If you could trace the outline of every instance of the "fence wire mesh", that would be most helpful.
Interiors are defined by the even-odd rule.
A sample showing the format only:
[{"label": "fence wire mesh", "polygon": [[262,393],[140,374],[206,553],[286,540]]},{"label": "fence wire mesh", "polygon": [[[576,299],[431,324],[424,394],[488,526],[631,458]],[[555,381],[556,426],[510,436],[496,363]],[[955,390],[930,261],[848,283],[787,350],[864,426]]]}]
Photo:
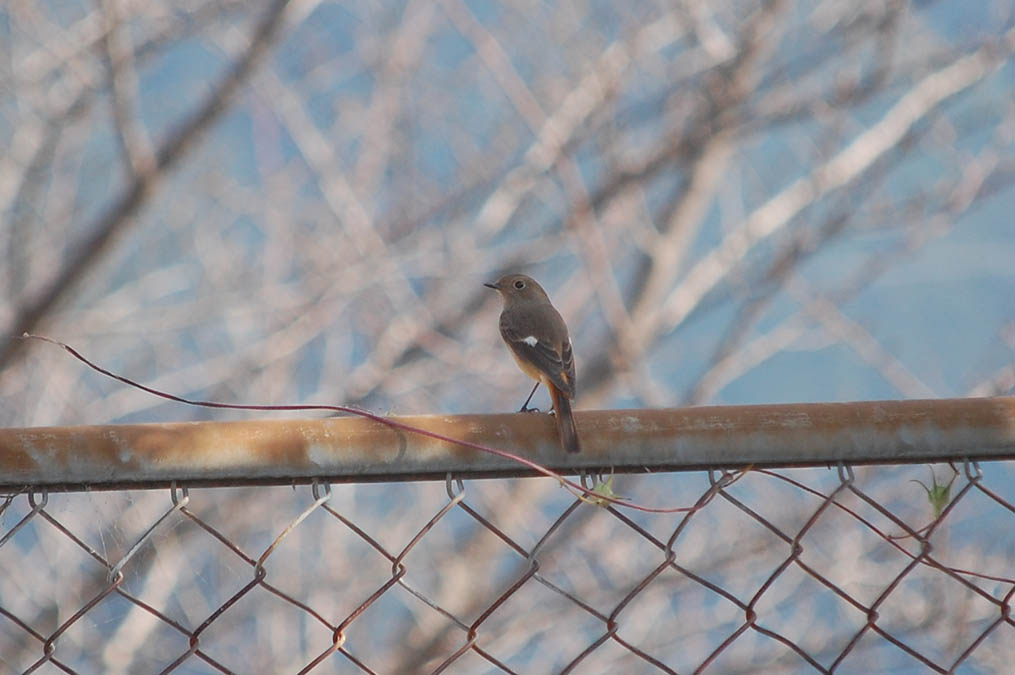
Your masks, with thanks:
[{"label": "fence wire mesh", "polygon": [[646,513],[577,500],[550,479],[481,480],[363,485],[184,489],[97,493],[11,493],[0,505],[0,669],[4,672],[368,672],[583,672],[1003,672],[1015,659],[1015,622],[1011,614],[1015,583],[1010,564],[1015,548],[1015,462],[926,466],[884,466],[617,476],[615,489],[641,503],[693,506],[686,513]]}]

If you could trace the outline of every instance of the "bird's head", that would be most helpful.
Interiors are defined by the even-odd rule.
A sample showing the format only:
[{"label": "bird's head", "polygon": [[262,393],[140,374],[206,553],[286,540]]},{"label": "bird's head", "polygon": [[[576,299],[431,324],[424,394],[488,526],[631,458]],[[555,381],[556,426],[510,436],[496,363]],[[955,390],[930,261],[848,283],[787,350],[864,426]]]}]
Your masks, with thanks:
[{"label": "bird's head", "polygon": [[518,274],[510,274],[502,277],[494,283],[487,283],[483,285],[498,291],[506,304],[511,301],[532,302],[549,301],[548,296],[539,284],[529,276]]}]

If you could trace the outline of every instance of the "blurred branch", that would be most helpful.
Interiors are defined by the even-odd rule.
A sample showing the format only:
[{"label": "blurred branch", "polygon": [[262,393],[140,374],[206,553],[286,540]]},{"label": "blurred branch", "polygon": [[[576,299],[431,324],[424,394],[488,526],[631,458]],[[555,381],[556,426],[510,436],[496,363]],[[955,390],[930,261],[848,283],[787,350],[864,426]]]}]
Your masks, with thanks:
[{"label": "blurred branch", "polygon": [[[873,126],[861,134],[829,161],[793,183],[753,212],[741,226],[694,266],[682,283],[659,305],[661,317],[653,313],[643,318],[639,327],[652,333],[669,331],[687,317],[708,291],[721,281],[731,265],[742,259],[752,247],[783,228],[809,204],[821,197],[847,185],[874,167],[875,163],[895,147],[928,115],[955,95],[979,82],[1003,62],[995,50],[981,49],[928,76],[903,97]],[[1009,33],[1009,41],[1015,38],[1015,33]]]},{"label": "blurred branch", "polygon": [[[698,405],[710,402],[724,386],[793,344],[810,329],[814,320],[820,321],[832,311],[829,325],[832,333],[844,338],[850,335],[856,336],[855,349],[905,396],[923,396],[934,395],[927,386],[911,375],[861,327],[844,315],[839,307],[869,287],[886,272],[896,268],[904,257],[910,256],[932,240],[953,228],[956,219],[978,199],[986,199],[992,193],[982,189],[1000,168],[993,147],[987,146],[979,156],[965,164],[962,178],[952,185],[950,192],[935,194],[934,209],[918,209],[917,222],[910,225],[913,233],[897,245],[875,252],[836,290],[817,296],[810,293],[802,309],[767,332],[744,343],[751,320],[757,317],[761,304],[767,303],[782,287],[802,262],[815,253],[854,216],[853,212],[844,212],[828,221],[810,245],[803,248],[795,241],[789,243],[763,281],[764,295],[749,302],[710,360],[709,365],[686,398],[688,405]],[[978,388],[966,395],[992,395],[989,389]],[[892,213],[907,213],[907,208],[893,208]],[[998,376],[1004,381],[1004,369]]]},{"label": "blurred branch", "polygon": [[918,378],[897,358],[886,349],[873,335],[857,322],[846,316],[836,304],[823,297],[814,297],[800,278],[792,278],[787,285],[788,291],[806,304],[805,312],[833,337],[850,346],[861,359],[884,376],[887,381],[906,398],[931,398],[937,395],[934,390]]},{"label": "blurred branch", "polygon": [[155,154],[150,141],[136,114],[136,97],[137,79],[134,67],[133,50],[123,35],[121,29],[120,5],[125,0],[100,0],[106,26],[101,42],[104,49],[108,78],[113,123],[128,173],[145,180],[156,169]]},{"label": "blurred branch", "polygon": [[[833,157],[771,198],[749,215],[741,226],[726,236],[720,244],[696,263],[675,289],[661,279],[646,288],[652,291],[651,296],[640,295],[632,312],[633,333],[622,338],[626,353],[642,356],[653,342],[679,325],[756,245],[784,228],[809,205],[857,180],[869,171],[910,134],[918,124],[954,96],[980,82],[1004,62],[1005,51],[990,46],[961,57],[920,81],[882,116],[881,120],[862,133]],[[593,398],[598,397],[614,376],[609,372],[599,368],[596,381],[590,382]],[[1004,40],[1010,51],[1015,32],[1009,32]],[[672,280],[675,275],[671,270],[663,270],[658,274]]]},{"label": "blurred branch", "polygon": [[[577,241],[584,255],[579,258],[584,264],[608,322],[619,329],[627,325],[629,319],[619,287],[611,269],[609,248],[605,243],[596,212],[591,208],[589,195],[576,160],[571,156],[558,152],[553,164],[564,186],[566,202],[574,214],[567,219],[574,227]],[[538,137],[547,129],[548,117],[499,42],[475,17],[462,0],[443,0],[442,5],[455,24],[469,40],[531,132]],[[559,149],[565,144],[560,130],[555,126],[550,129],[557,135],[550,142]],[[596,98],[604,101],[612,94],[611,90],[604,90]],[[593,82],[599,84],[598,76]]]},{"label": "blurred branch", "polygon": [[481,239],[490,239],[506,227],[516,212],[524,196],[530,192],[538,178],[551,170],[562,157],[584,125],[610,98],[632,66],[647,53],[671,44],[683,35],[685,29],[673,14],[668,14],[637,31],[634,35],[611,43],[558,105],[534,131],[535,139],[524,154],[522,162],[507,175],[487,198],[475,218]]},{"label": "blurred branch", "polygon": [[735,58],[717,75],[713,96],[704,102],[705,110],[699,112],[698,118],[716,126],[715,132],[710,134],[704,130],[693,163],[688,172],[690,177],[658,239],[647,253],[642,279],[631,306],[630,321],[621,326],[616,341],[622,370],[634,367],[649,348],[646,321],[655,316],[659,305],[681,271],[681,262],[714,197],[714,192],[722,176],[735,140],[726,127],[752,89],[760,59],[765,51],[765,43],[770,37],[782,3],[767,1],[751,20],[745,30]]},{"label": "blurred branch", "polygon": [[[228,106],[236,92],[250,74],[254,65],[275,40],[288,0],[273,0],[252,33],[249,44],[233,65],[212,89],[193,114],[176,128],[156,149],[154,169],[150,173],[134,175],[127,188],[88,229],[90,235],[68,257],[54,278],[38,296],[21,304],[6,335],[15,336],[33,330],[60,301],[74,293],[89,268],[95,264],[121,234],[134,222],[132,218],[147,201],[161,176],[193,148],[199,136],[218,119]],[[23,345],[19,340],[6,339],[0,346],[0,372],[20,351]]]}]

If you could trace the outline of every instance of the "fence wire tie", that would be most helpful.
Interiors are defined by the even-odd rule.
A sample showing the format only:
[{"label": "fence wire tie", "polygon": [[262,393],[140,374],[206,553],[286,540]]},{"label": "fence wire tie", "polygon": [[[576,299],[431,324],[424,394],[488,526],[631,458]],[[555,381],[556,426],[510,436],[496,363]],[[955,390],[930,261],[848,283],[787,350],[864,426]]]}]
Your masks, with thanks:
[{"label": "fence wire tie", "polygon": [[837,462],[837,471],[840,482],[844,485],[849,486],[853,484],[855,480],[855,474],[852,466],[846,464],[841,460]]},{"label": "fence wire tie", "polygon": [[[312,495],[319,506],[320,505],[331,499],[332,489],[330,482],[321,481],[317,478],[313,478],[311,486]],[[322,496],[321,490],[322,485],[324,491]]]},{"label": "fence wire tie", "polygon": [[35,498],[36,492],[30,490],[27,494],[28,501],[33,510],[33,514],[38,512],[45,508],[48,503],[48,491],[46,488],[42,488],[37,494],[41,494],[42,498],[41,502],[37,502]]},{"label": "fence wire tie", "polygon": [[[717,492],[731,485],[739,479],[744,473],[737,471],[731,471],[724,469],[718,469],[710,468],[708,471],[708,478],[709,482]],[[716,477],[717,472],[719,474],[717,479]]]},{"label": "fence wire tie", "polygon": [[974,483],[978,482],[982,479],[984,474],[978,462],[972,461],[967,457],[963,457],[963,469],[966,477],[969,482]]},{"label": "fence wire tie", "polygon": [[698,500],[688,512],[689,513],[702,509],[714,499],[716,495],[723,491],[726,487],[734,483],[740,476],[729,472],[723,469],[717,479],[715,475],[718,470],[711,468],[707,470],[707,477],[710,487]]},{"label": "fence wire tie", "polygon": [[178,488],[177,481],[173,480],[170,485],[170,493],[172,502],[174,505],[179,505],[184,508],[189,502],[189,489],[185,487]]},{"label": "fence wire tie", "polygon": [[464,499],[465,489],[465,485],[462,479],[454,477],[452,473],[448,472],[446,475],[446,490],[449,498],[454,503],[458,503]]}]

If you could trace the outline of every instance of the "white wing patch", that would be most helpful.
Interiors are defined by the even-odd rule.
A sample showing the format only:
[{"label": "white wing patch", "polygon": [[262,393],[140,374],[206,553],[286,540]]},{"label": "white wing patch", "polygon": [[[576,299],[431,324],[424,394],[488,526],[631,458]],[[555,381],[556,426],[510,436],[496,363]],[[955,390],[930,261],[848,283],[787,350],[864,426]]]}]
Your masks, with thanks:
[{"label": "white wing patch", "polygon": [[536,347],[539,341],[535,336],[529,336],[524,338],[522,341],[531,347]]}]

